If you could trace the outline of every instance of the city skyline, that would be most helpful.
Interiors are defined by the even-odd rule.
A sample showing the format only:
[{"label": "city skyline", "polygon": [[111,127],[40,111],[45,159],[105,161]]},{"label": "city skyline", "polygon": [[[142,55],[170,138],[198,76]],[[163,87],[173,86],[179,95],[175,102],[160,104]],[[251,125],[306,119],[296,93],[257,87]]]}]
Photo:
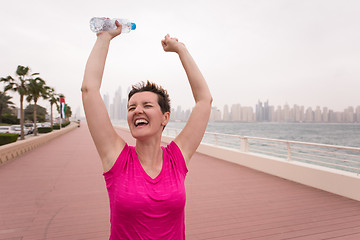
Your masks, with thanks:
[{"label": "city skyline", "polygon": [[[313,122],[336,123],[360,123],[360,104],[349,106],[341,111],[335,111],[331,108],[326,106],[307,106],[296,104],[291,106],[287,103],[280,105],[271,105],[269,100],[263,102],[259,100],[254,106],[255,107],[242,105],[241,103],[229,104],[225,104],[220,110],[217,106],[213,105],[211,114],[210,121],[257,122]],[[112,120],[126,120],[127,110],[127,94],[124,95],[120,85],[116,90],[112,99],[111,100],[109,94],[103,94],[103,99],[109,115]],[[180,105],[172,105],[171,110],[171,121],[186,121],[191,113],[191,108],[184,108]],[[127,93],[130,88],[128,87]]]},{"label": "city skyline", "polygon": [[222,113],[215,105],[212,112],[211,119],[213,121],[228,121],[251,122],[288,122],[321,123],[360,123],[360,105],[347,107],[341,111],[335,111],[325,106],[324,107],[316,106],[315,108],[294,104],[292,107],[286,103],[282,106],[281,105],[275,106],[269,104],[269,101],[263,102],[259,101],[254,108],[246,106],[241,106],[241,104],[232,104],[230,111],[228,105],[224,105]]}]

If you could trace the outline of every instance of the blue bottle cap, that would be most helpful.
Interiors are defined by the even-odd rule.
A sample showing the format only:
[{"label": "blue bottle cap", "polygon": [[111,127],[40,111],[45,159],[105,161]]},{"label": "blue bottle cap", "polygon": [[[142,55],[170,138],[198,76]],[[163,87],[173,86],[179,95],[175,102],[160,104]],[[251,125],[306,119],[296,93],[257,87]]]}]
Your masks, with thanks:
[{"label": "blue bottle cap", "polygon": [[131,30],[135,30],[136,28],[136,24],[135,23],[131,23]]}]

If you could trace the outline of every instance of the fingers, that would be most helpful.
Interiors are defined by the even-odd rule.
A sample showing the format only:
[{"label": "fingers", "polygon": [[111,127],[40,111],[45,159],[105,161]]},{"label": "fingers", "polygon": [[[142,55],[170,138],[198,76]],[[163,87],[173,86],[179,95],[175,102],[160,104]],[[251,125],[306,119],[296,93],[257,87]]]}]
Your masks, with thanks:
[{"label": "fingers", "polygon": [[169,41],[170,35],[168,34],[163,38],[165,39],[161,40],[161,43],[164,50],[166,50],[167,45],[168,46],[167,42]]},{"label": "fingers", "polygon": [[116,27],[117,25],[117,30],[120,30],[121,33],[122,29],[122,24],[119,23],[117,19],[115,22]]},{"label": "fingers", "polygon": [[166,40],[161,40],[162,47],[165,49],[167,45],[165,41]]},{"label": "fingers", "polygon": [[167,45],[166,43],[172,40],[176,40],[174,41],[178,42],[178,38],[171,38],[169,34],[167,34],[162,41],[163,42]]}]

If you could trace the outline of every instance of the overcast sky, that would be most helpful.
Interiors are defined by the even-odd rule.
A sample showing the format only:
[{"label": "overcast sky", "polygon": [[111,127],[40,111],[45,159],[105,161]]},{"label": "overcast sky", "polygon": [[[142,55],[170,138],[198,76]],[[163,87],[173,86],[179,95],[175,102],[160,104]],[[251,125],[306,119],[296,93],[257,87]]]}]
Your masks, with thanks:
[{"label": "overcast sky", "polygon": [[[127,18],[137,24],[137,29],[129,34],[124,34],[112,41],[105,71],[101,93],[109,93],[111,102],[115,92],[121,85],[124,96],[129,86],[137,82],[149,80],[163,85],[169,92],[173,107],[181,105],[185,108],[193,107],[193,100],[184,71],[176,54],[162,52],[161,39],[168,33],[185,43],[200,68],[208,83],[214,99],[213,105],[222,110],[224,104],[237,104],[254,107],[258,100],[264,101],[269,100],[270,105],[298,104],[307,107],[326,106],[333,110],[340,111],[347,107],[360,105],[360,0],[233,0],[211,1],[184,0],[178,1],[164,0],[118,1],[66,0],[61,1],[39,0],[20,0],[18,1],[1,1],[0,12],[0,76],[5,77],[9,75],[15,76],[15,71],[18,65],[29,66],[33,72],[39,72],[41,77],[59,93],[63,93],[74,112],[82,107],[80,90],[86,62],[97,36],[89,30],[89,20],[94,16],[116,18]],[[18,106],[18,95],[13,100]]]}]

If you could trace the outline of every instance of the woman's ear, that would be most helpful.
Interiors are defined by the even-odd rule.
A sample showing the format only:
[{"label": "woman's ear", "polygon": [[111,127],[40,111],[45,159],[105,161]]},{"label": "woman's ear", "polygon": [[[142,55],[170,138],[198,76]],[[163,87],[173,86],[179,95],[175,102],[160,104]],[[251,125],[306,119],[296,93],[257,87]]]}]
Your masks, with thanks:
[{"label": "woman's ear", "polygon": [[162,126],[166,126],[168,123],[170,119],[170,113],[169,112],[165,112],[163,115],[163,117]]}]

